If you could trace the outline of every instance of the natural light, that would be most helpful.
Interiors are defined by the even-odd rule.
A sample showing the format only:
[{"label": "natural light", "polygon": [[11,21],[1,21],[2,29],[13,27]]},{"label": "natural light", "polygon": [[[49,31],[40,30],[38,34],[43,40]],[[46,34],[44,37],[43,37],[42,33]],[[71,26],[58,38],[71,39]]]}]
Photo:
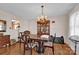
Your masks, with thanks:
[{"label": "natural light", "polygon": [[78,35],[79,37],[79,12],[77,12],[75,13],[70,16],[69,27],[69,33],[70,37],[72,35]]}]

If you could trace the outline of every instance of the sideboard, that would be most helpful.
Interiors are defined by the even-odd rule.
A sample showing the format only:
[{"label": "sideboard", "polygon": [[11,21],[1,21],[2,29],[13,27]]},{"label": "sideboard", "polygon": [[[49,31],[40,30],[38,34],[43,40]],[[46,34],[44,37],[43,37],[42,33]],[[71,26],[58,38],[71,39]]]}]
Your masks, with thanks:
[{"label": "sideboard", "polygon": [[10,35],[3,35],[1,36],[0,37],[0,47],[4,47],[2,46],[7,45],[5,46],[9,45],[10,47]]}]

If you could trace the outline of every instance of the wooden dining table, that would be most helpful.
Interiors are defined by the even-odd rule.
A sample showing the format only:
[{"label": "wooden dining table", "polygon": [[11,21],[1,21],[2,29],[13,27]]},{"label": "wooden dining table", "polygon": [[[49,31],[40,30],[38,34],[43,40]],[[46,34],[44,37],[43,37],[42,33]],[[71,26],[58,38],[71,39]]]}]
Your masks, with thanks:
[{"label": "wooden dining table", "polygon": [[40,41],[47,41],[49,39],[41,39],[41,37],[36,34],[31,34],[29,35],[31,40]]},{"label": "wooden dining table", "polygon": [[38,46],[37,51],[39,54],[44,53],[44,45],[43,45],[45,41],[48,41],[45,39],[41,39],[41,37],[35,34],[30,34],[29,37],[30,35],[30,39],[36,42],[38,42]]},{"label": "wooden dining table", "polygon": [[[31,41],[39,43],[38,44],[37,49],[36,50],[39,54],[44,53],[44,42],[47,42],[49,40],[47,39],[41,39],[41,37],[36,34],[29,34],[30,38]],[[21,42],[21,37],[20,40]],[[23,34],[23,36],[24,36],[24,35]],[[21,47],[21,44],[20,45]]]}]

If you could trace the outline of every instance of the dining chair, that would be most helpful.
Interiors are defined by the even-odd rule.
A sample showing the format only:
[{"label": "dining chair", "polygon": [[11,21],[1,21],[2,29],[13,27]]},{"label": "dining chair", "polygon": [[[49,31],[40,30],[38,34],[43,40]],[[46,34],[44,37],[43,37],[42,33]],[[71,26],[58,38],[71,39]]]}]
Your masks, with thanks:
[{"label": "dining chair", "polygon": [[30,31],[29,30],[25,30],[24,33],[25,35],[29,35],[30,33]]},{"label": "dining chair", "polygon": [[23,34],[29,35],[30,33],[31,32],[27,30],[23,32],[19,32],[19,37],[18,38],[21,46],[21,43],[25,42],[24,41],[23,36],[25,35]]},{"label": "dining chair", "polygon": [[41,39],[44,40],[45,40],[43,46],[44,44],[44,51],[46,47],[53,49],[52,50],[53,55],[54,53],[54,37],[51,35],[41,35]]},{"label": "dining chair", "polygon": [[19,32],[19,37],[18,37],[20,45],[21,45],[22,42],[23,44],[24,39],[23,41],[24,32]]},{"label": "dining chair", "polygon": [[26,51],[26,50],[30,50],[30,54],[32,55],[32,49],[36,47],[37,45],[37,43],[36,42],[32,42],[32,39],[31,41],[30,36],[25,33],[23,37],[24,41],[24,55]]}]

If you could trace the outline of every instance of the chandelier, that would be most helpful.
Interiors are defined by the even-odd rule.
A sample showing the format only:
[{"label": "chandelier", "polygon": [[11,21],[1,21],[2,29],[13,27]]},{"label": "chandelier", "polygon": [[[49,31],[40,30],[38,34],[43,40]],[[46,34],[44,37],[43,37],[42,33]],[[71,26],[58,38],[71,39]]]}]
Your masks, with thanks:
[{"label": "chandelier", "polygon": [[44,6],[43,5],[41,6],[42,12],[41,11],[42,14],[39,18],[38,16],[38,21],[40,21],[42,23],[47,21],[48,20],[46,15],[45,17],[44,14],[43,10]]}]

